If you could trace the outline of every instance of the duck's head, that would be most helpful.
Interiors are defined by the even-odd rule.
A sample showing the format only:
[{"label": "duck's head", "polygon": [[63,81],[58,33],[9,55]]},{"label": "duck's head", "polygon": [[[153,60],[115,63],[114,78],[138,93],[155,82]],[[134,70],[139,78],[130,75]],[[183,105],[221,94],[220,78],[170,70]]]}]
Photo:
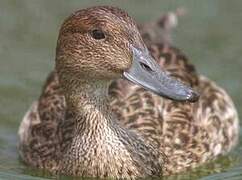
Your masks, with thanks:
[{"label": "duck's head", "polygon": [[191,88],[176,80],[168,76],[166,72],[162,70],[150,54],[142,39],[134,21],[129,17],[127,13],[120,9],[112,7],[102,6],[100,7],[93,7],[77,11],[65,20],[60,30],[57,46],[56,55],[56,67],[60,80],[66,83],[71,83],[80,84],[83,80],[87,81],[110,81],[117,78],[124,77],[129,80],[146,88],[161,96],[176,100],[185,101],[194,101],[198,99],[198,95]]}]

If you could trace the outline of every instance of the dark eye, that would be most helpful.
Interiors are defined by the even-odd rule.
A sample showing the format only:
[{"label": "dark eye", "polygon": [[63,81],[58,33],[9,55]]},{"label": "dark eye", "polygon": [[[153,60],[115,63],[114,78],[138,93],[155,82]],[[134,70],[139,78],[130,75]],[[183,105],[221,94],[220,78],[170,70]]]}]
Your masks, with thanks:
[{"label": "dark eye", "polygon": [[93,30],[91,31],[91,35],[94,39],[98,40],[106,38],[105,37],[105,36],[104,32],[98,29]]}]

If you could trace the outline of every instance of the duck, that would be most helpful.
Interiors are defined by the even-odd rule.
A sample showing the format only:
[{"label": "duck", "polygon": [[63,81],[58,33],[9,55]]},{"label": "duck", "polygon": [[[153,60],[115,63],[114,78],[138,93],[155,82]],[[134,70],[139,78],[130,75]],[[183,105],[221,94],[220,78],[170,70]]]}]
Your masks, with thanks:
[{"label": "duck", "polygon": [[225,90],[203,75],[199,74],[182,51],[165,42],[153,42],[154,34],[150,35],[151,30],[145,32],[148,26],[138,26],[132,18],[123,10],[117,7],[105,6],[96,6],[79,10],[70,15],[61,26],[57,42],[55,64],[55,68],[49,75],[43,87],[40,97],[34,101],[24,116],[19,128],[19,152],[21,160],[28,165],[37,168],[56,174],[85,177],[133,179],[147,177],[160,177],[179,173],[213,160],[220,155],[224,155],[233,149],[238,142],[239,132],[239,122],[237,112],[232,100]]}]

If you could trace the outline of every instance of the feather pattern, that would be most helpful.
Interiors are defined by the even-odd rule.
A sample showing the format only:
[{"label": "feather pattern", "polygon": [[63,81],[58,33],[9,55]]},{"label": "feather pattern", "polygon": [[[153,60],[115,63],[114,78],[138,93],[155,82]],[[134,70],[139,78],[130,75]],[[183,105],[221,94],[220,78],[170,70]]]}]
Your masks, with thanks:
[{"label": "feather pattern", "polygon": [[[134,163],[123,161],[127,155],[126,151],[119,149],[106,149],[102,146],[96,151],[106,151],[107,154],[116,152],[116,162],[101,157],[93,160],[99,163],[100,167],[96,168],[97,164],[88,159],[81,164],[79,163],[71,167],[71,163],[61,161],[63,154],[77,151],[72,145],[73,141],[77,141],[74,135],[76,131],[76,121],[72,112],[68,110],[63,88],[61,87],[56,69],[49,75],[38,100],[34,102],[24,117],[19,129],[20,143],[19,147],[21,157],[27,164],[54,172],[58,172],[62,171],[67,174],[104,177],[110,175],[104,170],[112,167],[105,166],[106,162],[111,165],[118,162],[121,170],[124,164],[129,166],[129,171],[123,171],[112,173],[119,177],[131,177],[144,176],[148,174],[160,174],[167,175],[181,172],[188,168],[195,167],[222,154],[229,152],[236,144],[238,140],[238,136],[239,126],[237,113],[232,101],[226,92],[214,82],[196,72],[195,67],[190,63],[185,55],[179,50],[166,43],[158,42],[152,42],[148,32],[140,25],[140,31],[145,35],[143,38],[152,55],[157,61],[161,68],[167,70],[170,75],[178,79],[192,87],[201,94],[199,101],[194,103],[182,102],[177,102],[162,98],[146,90],[123,79],[114,80],[109,88],[110,104],[120,126],[124,127],[123,131],[128,128],[134,136],[141,136],[151,147],[143,147],[144,153],[138,154],[135,149],[130,149],[134,157],[133,160],[138,159],[143,161],[144,165],[137,168]],[[120,132],[121,140],[126,138],[129,142],[124,149],[128,149],[131,143],[139,144],[143,140],[138,138],[130,139],[133,135],[126,137],[125,133]],[[153,154],[149,155],[145,148],[151,148],[158,147],[159,151],[162,155],[162,158],[154,152]],[[162,168],[160,165],[146,166],[147,162],[156,158],[162,164]],[[83,152],[81,158],[85,158],[87,152]],[[88,137],[90,141],[94,135]],[[101,137],[98,144],[103,140]],[[110,134],[105,137],[114,136]],[[93,167],[91,169],[82,167]],[[95,144],[96,140],[91,140]],[[67,167],[60,168],[62,165]],[[116,175],[122,172],[122,175]],[[105,132],[100,131],[100,134]]]}]

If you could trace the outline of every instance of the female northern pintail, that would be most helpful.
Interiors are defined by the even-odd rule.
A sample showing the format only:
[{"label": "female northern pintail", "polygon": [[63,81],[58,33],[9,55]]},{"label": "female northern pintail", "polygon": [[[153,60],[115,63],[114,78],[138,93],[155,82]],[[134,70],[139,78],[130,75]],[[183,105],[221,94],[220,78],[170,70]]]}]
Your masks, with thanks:
[{"label": "female northern pintail", "polygon": [[226,92],[212,81],[197,73],[193,65],[189,63],[187,59],[181,51],[162,42],[152,42],[147,34],[143,41],[134,21],[124,11],[114,7],[100,6],[77,11],[65,20],[60,30],[56,51],[55,69],[48,78],[45,84],[41,95],[38,100],[34,102],[24,117],[19,129],[20,141],[19,145],[21,158],[29,165],[57,173],[77,176],[98,177],[130,178],[166,175],[181,172],[188,168],[197,166],[231,150],[235,145],[238,139],[239,124],[236,110],[230,98]]}]

